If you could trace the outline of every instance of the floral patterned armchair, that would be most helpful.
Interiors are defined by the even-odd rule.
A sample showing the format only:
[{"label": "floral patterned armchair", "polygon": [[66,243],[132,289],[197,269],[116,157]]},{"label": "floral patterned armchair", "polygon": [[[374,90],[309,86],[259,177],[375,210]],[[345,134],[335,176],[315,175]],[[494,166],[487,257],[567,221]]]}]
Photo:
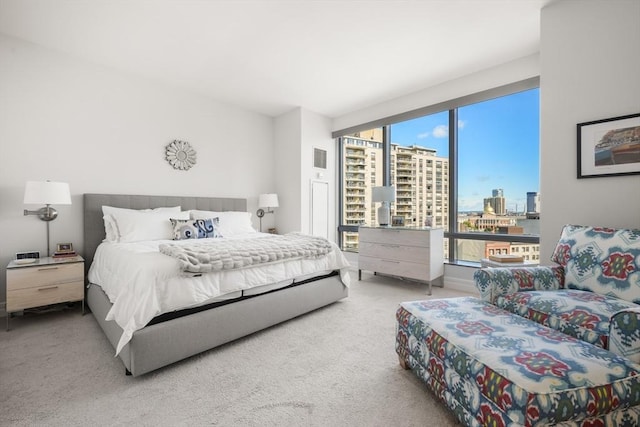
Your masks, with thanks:
[{"label": "floral patterned armchair", "polygon": [[474,280],[482,299],[509,311],[618,354],[640,363],[640,230],[566,225],[551,258],[558,265],[553,267],[543,266],[516,268],[484,268],[474,273]]}]

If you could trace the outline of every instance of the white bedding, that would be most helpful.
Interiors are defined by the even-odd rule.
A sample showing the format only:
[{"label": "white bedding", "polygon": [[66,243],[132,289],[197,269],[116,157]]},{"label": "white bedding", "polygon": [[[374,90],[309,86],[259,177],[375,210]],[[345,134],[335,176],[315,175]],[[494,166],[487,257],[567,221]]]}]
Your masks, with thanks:
[{"label": "white bedding", "polygon": [[[324,272],[340,270],[340,277],[345,286],[349,286],[348,262],[338,247],[332,243],[333,250],[324,257],[311,259],[297,259],[234,270],[227,270],[197,275],[182,272],[178,260],[160,253],[158,248],[162,243],[189,244],[189,240],[177,241],[170,239],[127,243],[114,243],[104,242],[98,247],[88,274],[89,281],[100,286],[113,304],[105,320],[113,320],[124,330],[116,349],[116,356],[130,339],[135,331],[141,329],[155,317],[164,313],[240,296],[243,290],[245,295],[286,286],[297,280]],[[262,233],[248,233],[228,238],[233,239],[264,238],[270,235]]]}]

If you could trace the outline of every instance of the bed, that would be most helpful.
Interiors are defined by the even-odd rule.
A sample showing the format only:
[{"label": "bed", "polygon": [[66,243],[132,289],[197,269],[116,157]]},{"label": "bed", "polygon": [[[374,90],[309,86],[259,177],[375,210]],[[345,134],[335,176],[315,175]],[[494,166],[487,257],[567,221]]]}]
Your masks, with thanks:
[{"label": "bed", "polygon": [[[330,304],[348,296],[348,283],[345,279],[345,268],[340,271],[322,272],[316,277],[309,275],[293,280],[292,284],[274,289],[266,286],[253,293],[237,295],[198,306],[159,315],[143,327],[132,333],[131,337],[117,353],[124,365],[126,374],[136,376],[141,375],[250,334]],[[87,273],[101,244],[105,238],[105,223],[103,219],[102,206],[140,210],[171,206],[180,206],[182,210],[221,211],[246,211],[246,200],[237,198],[222,198],[93,194],[84,194],[84,254]],[[86,303],[115,350],[123,337],[124,330],[115,320],[106,320],[113,306],[112,302],[99,284],[87,280]]]}]

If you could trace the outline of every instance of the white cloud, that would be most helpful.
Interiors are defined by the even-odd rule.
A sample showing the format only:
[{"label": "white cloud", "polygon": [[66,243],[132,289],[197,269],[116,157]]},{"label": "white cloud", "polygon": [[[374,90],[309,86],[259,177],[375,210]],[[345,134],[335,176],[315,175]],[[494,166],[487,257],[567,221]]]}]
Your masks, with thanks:
[{"label": "white cloud", "polygon": [[434,128],[432,133],[434,137],[439,138],[443,138],[448,137],[448,126],[446,125],[439,125]]},{"label": "white cloud", "polygon": [[[436,138],[447,138],[449,132],[448,125],[437,125],[431,132],[427,131],[419,134],[417,136],[418,139],[424,139],[428,138],[432,136]],[[463,129],[465,126],[465,122],[459,119],[458,124],[459,129]]]}]

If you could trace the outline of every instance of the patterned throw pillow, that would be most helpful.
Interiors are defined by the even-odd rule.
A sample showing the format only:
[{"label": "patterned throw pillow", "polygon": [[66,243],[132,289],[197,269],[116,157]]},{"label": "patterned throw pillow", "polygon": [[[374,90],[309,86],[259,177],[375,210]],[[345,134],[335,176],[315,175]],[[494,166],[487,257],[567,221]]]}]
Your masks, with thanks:
[{"label": "patterned throw pillow", "polygon": [[172,217],[171,221],[173,228],[174,240],[194,239],[211,238],[218,238],[223,236],[219,232],[219,218],[197,219],[190,219],[186,220],[182,219],[173,219]]},{"label": "patterned throw pillow", "polygon": [[640,239],[640,230],[571,225],[566,225],[563,229],[562,234],[552,257],[552,261],[559,263],[565,270],[565,287],[572,289],[580,289],[618,298],[633,302],[640,303]]}]

